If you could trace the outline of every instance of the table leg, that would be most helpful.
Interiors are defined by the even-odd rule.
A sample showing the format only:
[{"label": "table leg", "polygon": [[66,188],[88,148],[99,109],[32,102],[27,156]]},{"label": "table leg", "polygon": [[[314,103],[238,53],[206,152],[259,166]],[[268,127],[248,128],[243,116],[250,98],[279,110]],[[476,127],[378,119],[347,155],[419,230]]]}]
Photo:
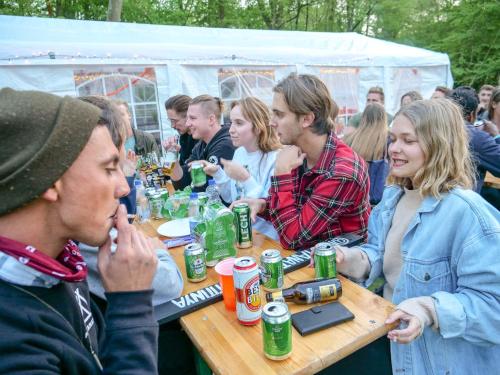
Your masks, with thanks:
[{"label": "table leg", "polygon": [[211,375],[213,374],[210,368],[203,358],[200,354],[196,347],[193,344],[194,358],[196,371],[197,375]]}]

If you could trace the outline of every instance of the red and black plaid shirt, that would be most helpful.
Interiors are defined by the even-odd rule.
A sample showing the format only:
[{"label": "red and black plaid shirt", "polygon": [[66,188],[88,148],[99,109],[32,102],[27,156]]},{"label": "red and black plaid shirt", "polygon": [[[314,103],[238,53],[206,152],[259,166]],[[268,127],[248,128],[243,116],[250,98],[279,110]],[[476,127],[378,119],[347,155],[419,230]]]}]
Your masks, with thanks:
[{"label": "red and black plaid shirt", "polygon": [[299,249],[311,247],[317,243],[335,237],[344,233],[353,233],[361,235],[366,239],[368,222],[370,212],[369,195],[369,179],[366,164],[353,150],[337,138],[334,134],[330,132],[323,152],[315,166],[308,171],[302,166],[293,170],[288,174],[271,177],[271,185],[264,216],[272,222],[279,235],[282,246],[289,249]]}]

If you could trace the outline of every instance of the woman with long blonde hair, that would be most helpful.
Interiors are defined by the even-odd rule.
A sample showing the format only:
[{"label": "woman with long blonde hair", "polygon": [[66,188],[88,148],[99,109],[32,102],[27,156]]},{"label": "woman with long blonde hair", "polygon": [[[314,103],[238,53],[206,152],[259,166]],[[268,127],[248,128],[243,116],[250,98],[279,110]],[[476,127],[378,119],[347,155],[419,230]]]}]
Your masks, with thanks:
[{"label": "woman with long blonde hair", "polygon": [[343,141],[348,145],[360,156],[367,162],[370,181],[370,202],[373,206],[378,203],[382,197],[386,178],[389,171],[389,165],[387,159],[387,149],[388,137],[387,118],[385,110],[381,105],[375,103],[367,105],[362,115],[360,122],[359,127],[344,137]]},{"label": "woman with long blonde hair", "polygon": [[378,104],[368,104],[363,112],[360,122],[359,127],[351,133],[347,135],[342,140],[351,147],[354,151],[366,161],[379,160],[383,158],[387,145],[388,133],[386,112],[382,106]]},{"label": "woman with long blonde hair", "polygon": [[474,178],[466,131],[460,109],[447,99],[417,101],[401,109],[396,115],[390,133],[389,155],[391,168],[388,182],[392,184],[385,189],[382,201],[373,209],[369,222],[368,243],[356,248],[337,247],[337,263],[339,271],[361,281],[368,286],[381,275],[385,276],[384,296],[398,306],[388,317],[385,323],[392,325],[389,334],[393,373],[424,374],[444,374],[497,373],[497,361],[500,356],[500,262],[500,213],[472,190]]}]

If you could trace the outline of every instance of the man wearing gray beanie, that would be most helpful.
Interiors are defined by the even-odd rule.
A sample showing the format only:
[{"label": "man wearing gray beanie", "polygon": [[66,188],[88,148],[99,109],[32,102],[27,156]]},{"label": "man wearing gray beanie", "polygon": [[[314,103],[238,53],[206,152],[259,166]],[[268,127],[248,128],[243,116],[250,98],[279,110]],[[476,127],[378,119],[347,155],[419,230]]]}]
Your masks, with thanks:
[{"label": "man wearing gray beanie", "polygon": [[[89,374],[111,373],[156,374],[157,324],[153,316],[151,283],[157,264],[154,246],[128,222],[125,206],[119,206],[118,199],[130,191],[119,165],[119,151],[112,141],[109,123],[97,107],[70,97],[62,97],[35,91],[17,91],[8,88],[0,90],[0,349],[1,354],[0,373]],[[87,268],[73,240],[100,247],[98,265],[106,292],[108,306],[104,318],[90,299],[86,280]],[[108,233],[113,226],[118,230],[117,252],[111,252],[111,242]]]}]

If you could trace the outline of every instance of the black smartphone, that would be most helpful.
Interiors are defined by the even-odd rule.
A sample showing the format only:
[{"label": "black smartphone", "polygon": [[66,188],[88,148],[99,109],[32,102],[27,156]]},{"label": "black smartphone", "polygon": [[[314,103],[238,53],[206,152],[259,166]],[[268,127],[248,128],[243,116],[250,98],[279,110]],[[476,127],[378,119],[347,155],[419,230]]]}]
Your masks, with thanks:
[{"label": "black smartphone", "polygon": [[292,324],[302,336],[348,321],[354,319],[354,314],[339,302],[335,301],[333,302],[313,307],[307,310],[298,313],[292,314]]}]

